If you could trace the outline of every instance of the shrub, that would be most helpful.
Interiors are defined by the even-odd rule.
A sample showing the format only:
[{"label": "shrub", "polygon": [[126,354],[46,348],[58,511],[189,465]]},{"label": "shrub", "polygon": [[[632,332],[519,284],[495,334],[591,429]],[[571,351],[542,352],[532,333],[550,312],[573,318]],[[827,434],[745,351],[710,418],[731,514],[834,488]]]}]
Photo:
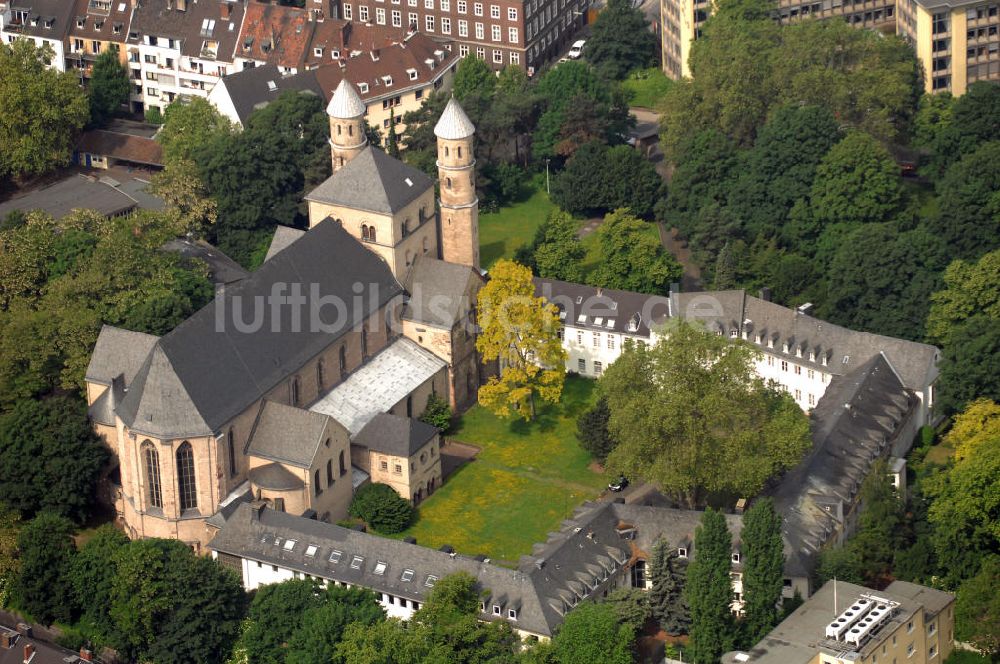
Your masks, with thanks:
[{"label": "shrub", "polygon": [[443,433],[448,431],[451,425],[453,415],[450,407],[447,401],[439,397],[435,394],[431,394],[428,398],[427,404],[424,413],[418,418],[423,422],[441,429]]},{"label": "shrub", "polygon": [[163,123],[163,117],[162,113],[158,107],[151,107],[145,110],[145,122],[158,125]]},{"label": "shrub", "polygon": [[350,507],[350,514],[365,521],[372,528],[381,534],[393,534],[403,531],[411,523],[413,515],[413,508],[409,502],[401,497],[393,488],[388,485],[379,483],[372,483],[361,488],[354,497]]}]

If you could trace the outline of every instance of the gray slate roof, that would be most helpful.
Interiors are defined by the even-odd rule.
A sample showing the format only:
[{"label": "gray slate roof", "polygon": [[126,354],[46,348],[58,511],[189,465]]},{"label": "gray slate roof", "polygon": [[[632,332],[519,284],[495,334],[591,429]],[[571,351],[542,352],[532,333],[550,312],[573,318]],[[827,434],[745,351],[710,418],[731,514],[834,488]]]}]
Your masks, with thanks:
[{"label": "gray slate roof", "polygon": [[435,126],[434,132],[437,137],[448,140],[457,140],[472,136],[475,132],[475,127],[456,99],[452,97],[448,102],[441,116]]},{"label": "gray slate roof", "polygon": [[262,406],[252,429],[247,446],[247,454],[307,468],[311,467],[318,449],[322,445],[330,426],[341,426],[327,416],[300,408],[266,400]]},{"label": "gray slate roof", "polygon": [[0,218],[15,210],[26,212],[34,210],[42,210],[57,219],[67,215],[75,209],[92,209],[107,217],[123,214],[137,207],[137,201],[119,189],[105,182],[104,178],[98,180],[79,174],[74,174],[45,187],[33,191],[23,196],[0,203]]},{"label": "gray slate roof", "polygon": [[467,296],[470,280],[482,282],[482,278],[476,271],[469,267],[424,256],[418,256],[406,277],[404,285],[410,297],[401,314],[403,319],[443,328],[450,329],[472,308],[473,304]]},{"label": "gray slate roof", "polygon": [[433,181],[426,174],[388,155],[380,149],[369,146],[307,195],[306,200],[384,214],[394,214],[416,199],[433,186]]},{"label": "gray slate roof", "polygon": [[877,355],[847,375],[834,377],[826,392],[811,413],[813,447],[804,460],[784,476],[778,485],[771,490],[777,511],[783,516],[786,563],[786,571],[795,576],[810,576],[818,552],[843,530],[843,515],[850,511],[863,483],[876,459],[890,455],[895,432],[905,429],[904,425],[913,414],[916,399],[901,383],[883,355]]},{"label": "gray slate roof", "polygon": [[281,225],[276,226],[272,240],[265,258],[266,262],[279,252],[286,248],[301,237],[305,235],[305,231]]},{"label": "gray slate roof", "polygon": [[376,451],[399,457],[408,458],[416,453],[440,432],[437,428],[416,419],[387,414],[377,414],[357,435],[351,443]]},{"label": "gray slate roof", "polygon": [[[29,20],[23,27],[22,34],[60,41],[64,39],[70,27],[71,19],[74,10],[73,3],[66,0],[21,0],[17,2],[11,3],[7,6],[30,9]],[[32,19],[37,19],[37,25],[32,25]],[[47,27],[47,21],[52,21],[51,25]]]},{"label": "gray slate roof", "polygon": [[290,76],[283,76],[276,65],[270,63],[248,68],[240,72],[223,77],[217,85],[222,85],[228,94],[239,119],[241,125],[245,126],[253,112],[268,105],[286,91],[297,91],[304,94],[311,94],[323,98],[322,90],[312,71],[306,71]]},{"label": "gray slate roof", "polygon": [[[227,20],[219,9],[222,3],[188,0],[184,11],[176,9],[176,0],[143,0],[133,12],[128,43],[137,44],[147,35],[180,40],[182,56],[201,57],[202,49],[206,41],[216,41],[218,45],[215,60],[222,62],[233,62],[234,53],[245,9],[245,2],[224,2],[232,12]],[[205,20],[215,21],[210,33],[202,33]]]},{"label": "gray slate roof", "polygon": [[[131,385],[119,412],[128,427],[152,436],[170,438],[212,434],[354,326],[402,292],[384,261],[352,238],[339,224],[327,219],[308,232],[309,240],[291,245],[263,265],[250,276],[225,290],[211,303],[161,338]],[[261,325],[256,331],[240,332],[235,316],[248,323],[254,321],[255,300],[266,303],[275,284],[299,285],[307,301],[301,308],[300,328],[293,325],[293,307],[262,306]],[[346,317],[337,317],[328,306],[320,312],[329,329],[311,329],[309,312],[314,295],[337,298],[349,306],[360,301],[361,311],[349,311]],[[352,285],[357,282],[364,284],[372,297],[357,298]],[[216,307],[222,307],[220,321]]]},{"label": "gray slate roof", "polygon": [[362,116],[366,113],[366,106],[351,83],[345,78],[340,81],[334,92],[326,109],[327,114],[331,117],[338,119],[350,119]]},{"label": "gray slate roof", "polygon": [[143,364],[159,337],[104,324],[100,332],[85,375],[85,381],[109,385],[116,376],[123,375],[127,386],[130,383]]},{"label": "gray slate roof", "polygon": [[265,489],[276,491],[288,491],[300,489],[304,486],[303,480],[292,473],[280,463],[271,463],[251,469],[249,473],[249,478],[252,485]]},{"label": "gray slate roof", "polygon": [[169,241],[162,246],[163,250],[177,254],[186,259],[196,259],[205,263],[208,267],[210,276],[214,284],[219,285],[231,284],[247,277],[250,273],[219,249],[204,241],[192,241],[180,238],[176,238]]},{"label": "gray slate roof", "polygon": [[[534,277],[533,281],[535,286],[535,295],[544,297],[559,308],[561,318],[566,326],[610,332],[648,338],[650,334],[650,326],[669,315],[669,301],[668,297],[652,296],[634,292],[600,288],[563,281]],[[630,327],[634,321],[635,328]]]},{"label": "gray slate roof", "polygon": [[377,415],[385,413],[446,366],[445,362],[409,339],[399,338],[372,358],[365,364],[310,407],[310,410],[331,416],[348,430],[353,438]]}]

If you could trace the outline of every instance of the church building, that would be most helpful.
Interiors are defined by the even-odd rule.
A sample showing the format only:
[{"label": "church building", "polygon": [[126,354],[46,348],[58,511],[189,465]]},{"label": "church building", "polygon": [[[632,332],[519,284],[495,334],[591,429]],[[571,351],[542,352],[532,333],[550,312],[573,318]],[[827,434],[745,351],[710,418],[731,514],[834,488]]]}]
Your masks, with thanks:
[{"label": "church building", "polygon": [[438,435],[416,422],[433,394],[460,410],[474,403],[484,372],[475,348],[475,300],[483,281],[478,254],[478,201],[475,194],[474,127],[457,102],[451,99],[438,124],[440,201],[432,178],[366,143],[363,104],[352,85],[342,80],[328,107],[333,175],[308,195],[309,231],[278,227],[263,266],[218,293],[215,300],[161,338],[106,326],[100,334],[85,377],[91,419],[118,461],[114,504],[129,536],[178,538],[200,551],[237,507],[248,500],[264,500],[272,509],[332,522],[345,518],[354,491],[376,475],[406,498],[417,502],[442,484]]}]

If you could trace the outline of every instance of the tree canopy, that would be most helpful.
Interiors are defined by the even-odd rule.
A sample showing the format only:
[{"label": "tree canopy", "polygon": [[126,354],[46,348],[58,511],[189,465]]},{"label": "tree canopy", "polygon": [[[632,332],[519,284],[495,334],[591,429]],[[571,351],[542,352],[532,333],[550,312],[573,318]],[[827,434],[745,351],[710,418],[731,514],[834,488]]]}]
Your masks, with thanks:
[{"label": "tree canopy", "polygon": [[491,376],[489,382],[479,389],[478,399],[482,405],[501,416],[510,416],[512,409],[523,419],[532,419],[536,413],[536,397],[552,403],[559,401],[565,377],[565,352],[557,335],[560,323],[556,306],[535,295],[530,269],[503,258],[493,265],[490,281],[479,291],[478,302],[481,331],[475,345],[485,361],[500,360],[500,376]]},{"label": "tree canopy", "polygon": [[77,134],[91,116],[87,96],[81,89],[76,75],[70,72],[60,72],[46,65],[56,56],[50,46],[36,47],[34,41],[29,39],[18,39],[10,44],[0,44],[0,175],[10,175],[18,178],[39,175],[70,162]]},{"label": "tree canopy", "polygon": [[71,621],[73,614],[72,590],[67,582],[75,550],[72,538],[73,526],[67,519],[50,512],[43,512],[20,528],[17,544],[20,560],[19,575],[13,589],[13,594],[18,605],[43,624],[50,625],[56,620]]},{"label": "tree canopy", "polygon": [[610,0],[591,26],[591,32],[586,44],[584,56],[605,77],[614,80],[620,80],[636,69],[648,67],[655,63],[658,47],[657,39],[650,29],[643,12],[628,0]]},{"label": "tree canopy", "polygon": [[109,50],[101,53],[95,61],[88,88],[90,107],[90,123],[95,126],[102,126],[121,112],[122,106],[128,103],[131,86],[128,69],[120,62],[117,50]]},{"label": "tree canopy", "polygon": [[744,516],[740,537],[743,568],[742,582],[744,599],[743,640],[745,647],[751,647],[761,640],[779,621],[778,607],[782,597],[784,570],[782,527],[782,517],[775,511],[773,499],[763,498],[755,501]]},{"label": "tree canopy", "polygon": [[363,520],[377,532],[385,534],[392,534],[404,531],[413,519],[413,508],[409,501],[403,498],[390,485],[378,483],[371,483],[358,490],[355,494],[350,506],[350,514]]},{"label": "tree canopy", "polygon": [[671,283],[680,279],[683,270],[675,258],[664,250],[657,235],[650,234],[650,226],[630,213],[627,209],[620,209],[608,214],[597,231],[603,259],[587,280],[594,286],[658,295],[667,295]]},{"label": "tree canopy", "polygon": [[730,578],[732,543],[724,515],[710,508],[703,513],[701,524],[696,530],[694,546],[695,558],[688,566],[684,594],[690,608],[691,628],[687,653],[694,664],[708,664],[717,662],[723,653],[731,650],[734,643],[733,622],[731,610],[732,594],[732,583]]},{"label": "tree canopy", "polygon": [[607,467],[613,472],[655,483],[664,491],[681,499],[689,508],[699,504],[707,492],[725,491],[741,495],[755,495],[774,474],[796,465],[810,445],[808,419],[789,396],[765,385],[753,372],[754,349],[708,332],[695,323],[681,322],[665,331],[668,336],[652,347],[627,345],[619,358],[607,368],[599,383],[601,394],[606,396],[611,413],[609,428],[619,443],[608,457]]},{"label": "tree canopy", "polygon": [[593,214],[621,208],[630,208],[633,213],[642,217],[648,217],[652,214],[654,206],[665,193],[665,185],[652,164],[638,151],[627,145],[608,147],[602,143],[595,141],[582,145],[567,162],[565,168],[552,180],[552,200],[562,208],[574,214]]},{"label": "tree canopy", "polygon": [[634,635],[632,627],[620,622],[612,606],[607,603],[586,602],[578,606],[567,614],[563,623],[553,639],[553,648],[555,656],[560,663],[581,662],[600,662],[604,664],[628,664],[632,662],[631,645]]},{"label": "tree canopy", "polygon": [[982,315],[994,320],[1000,320],[1000,249],[983,255],[976,263],[959,259],[950,263],[943,273],[943,289],[931,294],[931,305],[927,321],[927,335],[932,342],[945,345],[950,343],[953,332],[967,320],[976,315]]}]

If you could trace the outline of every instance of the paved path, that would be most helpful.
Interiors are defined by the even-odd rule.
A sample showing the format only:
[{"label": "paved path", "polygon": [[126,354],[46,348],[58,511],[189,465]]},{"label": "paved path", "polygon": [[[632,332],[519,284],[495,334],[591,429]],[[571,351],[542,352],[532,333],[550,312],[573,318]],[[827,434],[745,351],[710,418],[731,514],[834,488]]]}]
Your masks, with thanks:
[{"label": "paved path", "polygon": [[595,232],[603,222],[603,218],[591,218],[584,222],[584,223],[578,231],[577,236],[581,239]]}]

